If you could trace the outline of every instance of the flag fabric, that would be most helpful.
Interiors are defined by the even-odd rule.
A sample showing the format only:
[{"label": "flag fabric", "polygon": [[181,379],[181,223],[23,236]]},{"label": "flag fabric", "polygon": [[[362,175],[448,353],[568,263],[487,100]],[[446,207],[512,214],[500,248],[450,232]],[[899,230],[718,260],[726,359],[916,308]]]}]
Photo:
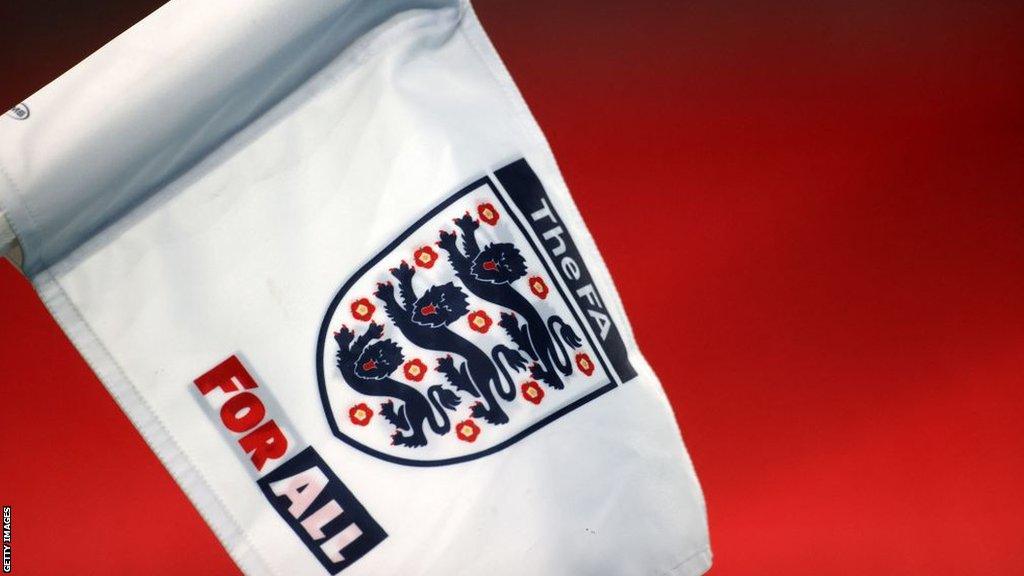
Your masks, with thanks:
[{"label": "flag fabric", "polygon": [[349,1],[285,0],[251,3],[173,0],[0,119],[0,206],[23,251],[23,269],[58,322],[243,570],[251,574],[495,574],[696,575],[711,563],[703,498],[667,399],[636,344],[614,284],[566,188],[547,143],[467,2],[454,0]]},{"label": "flag fabric", "polygon": [[0,211],[0,256],[6,257],[18,267],[21,263],[21,255],[20,246],[15,235],[2,211]]}]

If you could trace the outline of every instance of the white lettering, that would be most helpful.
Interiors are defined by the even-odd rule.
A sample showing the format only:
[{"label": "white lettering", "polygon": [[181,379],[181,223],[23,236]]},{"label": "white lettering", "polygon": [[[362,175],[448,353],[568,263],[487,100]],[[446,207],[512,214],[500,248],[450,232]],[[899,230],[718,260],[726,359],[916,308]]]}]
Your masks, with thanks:
[{"label": "white lettering", "polygon": [[328,484],[328,480],[325,474],[318,468],[314,467],[287,478],[271,483],[270,488],[275,495],[288,497],[290,504],[288,510],[292,517],[297,518],[303,514]]},{"label": "white lettering", "polygon": [[579,266],[573,258],[566,256],[561,262],[562,269],[570,279],[578,281],[581,277],[581,270]]},{"label": "white lettering", "polygon": [[577,296],[585,299],[590,302],[591,305],[598,308],[603,308],[599,298],[592,284],[587,284],[577,290]]},{"label": "white lettering", "polygon": [[340,552],[355,540],[362,535],[361,529],[353,523],[332,538],[321,545],[321,549],[333,562],[338,563],[344,561],[344,557]]},{"label": "white lettering", "polygon": [[562,236],[564,230],[561,226],[557,226],[549,230],[542,235],[545,240],[551,240],[553,237],[556,241],[555,246],[550,250],[553,256],[556,257],[560,256],[566,252],[567,248],[564,238]]},{"label": "white lettering", "polygon": [[611,326],[611,322],[608,316],[602,312],[595,310],[587,310],[588,315],[593,319],[598,326],[600,331],[600,338],[605,341]]},{"label": "white lettering", "polygon": [[531,213],[531,220],[538,221],[544,218],[550,219],[553,224],[557,224],[558,222],[554,216],[553,212],[545,199],[541,197],[542,208]]},{"label": "white lettering", "polygon": [[334,500],[331,500],[300,523],[314,540],[319,540],[325,537],[322,528],[328,523],[342,514],[343,510],[339,504]]}]

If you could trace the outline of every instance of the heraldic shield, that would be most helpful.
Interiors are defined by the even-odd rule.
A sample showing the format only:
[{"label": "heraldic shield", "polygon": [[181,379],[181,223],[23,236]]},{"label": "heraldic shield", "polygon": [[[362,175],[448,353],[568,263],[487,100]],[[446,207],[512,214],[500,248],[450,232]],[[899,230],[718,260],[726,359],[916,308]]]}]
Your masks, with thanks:
[{"label": "heraldic shield", "polygon": [[569,232],[529,165],[522,159],[480,179],[442,201],[363,266],[342,287],[329,306],[320,331],[317,355],[318,380],[325,413],[335,435],[355,448],[393,463],[421,466],[452,464],[484,456],[505,448],[635,376],[620,335]]}]

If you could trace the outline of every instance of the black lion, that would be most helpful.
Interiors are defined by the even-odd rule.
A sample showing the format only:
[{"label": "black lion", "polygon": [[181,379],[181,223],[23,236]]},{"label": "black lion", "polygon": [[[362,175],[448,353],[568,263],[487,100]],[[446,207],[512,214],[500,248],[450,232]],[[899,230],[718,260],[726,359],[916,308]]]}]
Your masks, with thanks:
[{"label": "black lion", "polygon": [[454,232],[441,231],[438,245],[445,250],[459,280],[476,296],[518,313],[527,322],[524,328],[512,314],[502,314],[499,324],[507,332],[514,342],[536,362],[531,369],[533,377],[554,388],[564,388],[558,373],[568,377],[572,372],[571,360],[565,349],[566,344],[576,349],[583,343],[571,327],[555,314],[545,323],[536,308],[512,286],[513,282],[525,276],[527,272],[525,260],[513,243],[491,243],[481,250],[474,235],[480,224],[467,214],[454,221],[463,233],[463,251],[459,250]]},{"label": "black lion", "polygon": [[[398,280],[401,302],[396,298],[394,285],[389,282],[379,284],[375,294],[384,304],[386,313],[408,340],[420,348],[457,354],[466,360],[466,364],[460,368],[445,363],[440,369],[453,385],[484,401],[472,407],[472,414],[494,424],[508,423],[508,417],[495,398],[494,391],[504,400],[513,400],[516,392],[514,383],[506,376],[504,388],[493,360],[471,342],[450,329],[449,325],[461,318],[468,312],[467,298],[464,292],[451,282],[427,289],[422,296],[417,296],[411,282],[416,271],[403,261],[400,267],[391,270],[392,275]],[[499,347],[491,354],[518,354],[508,348]],[[519,359],[522,365],[526,359]]]},{"label": "black lion", "polygon": [[[391,398],[382,405],[381,414],[398,429],[392,436],[392,444],[417,448],[428,443],[424,431],[424,421],[438,435],[447,434],[452,426],[445,410],[454,410],[459,404],[459,396],[437,384],[428,388],[426,397],[413,387],[394,380],[389,376],[405,361],[401,347],[392,340],[378,340],[383,334],[383,326],[372,322],[365,332],[356,339],[354,332],[343,326],[335,335],[335,340],[338,345],[337,366],[347,384],[356,391],[364,395]],[[391,399],[402,401],[397,411]]]}]

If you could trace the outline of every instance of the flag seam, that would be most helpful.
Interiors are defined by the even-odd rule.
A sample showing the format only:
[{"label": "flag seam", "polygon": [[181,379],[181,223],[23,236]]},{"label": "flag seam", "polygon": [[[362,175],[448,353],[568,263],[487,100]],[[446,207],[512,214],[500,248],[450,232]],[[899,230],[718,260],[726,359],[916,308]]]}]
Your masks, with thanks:
[{"label": "flag seam", "polygon": [[[50,269],[40,271],[33,282],[46,306],[104,385],[188,497],[196,509],[215,533],[235,562],[247,573],[277,574],[254,546],[247,534],[201,471],[182,449],[167,427],[141,394],[135,385],[93,330]],[[249,556],[255,559],[262,569],[257,572]],[[217,517],[212,514],[208,504],[216,505]],[[203,495],[211,498],[213,502],[205,503],[201,502]],[[235,535],[226,534],[226,529],[234,529]],[[240,543],[243,550],[237,550]]]}]

